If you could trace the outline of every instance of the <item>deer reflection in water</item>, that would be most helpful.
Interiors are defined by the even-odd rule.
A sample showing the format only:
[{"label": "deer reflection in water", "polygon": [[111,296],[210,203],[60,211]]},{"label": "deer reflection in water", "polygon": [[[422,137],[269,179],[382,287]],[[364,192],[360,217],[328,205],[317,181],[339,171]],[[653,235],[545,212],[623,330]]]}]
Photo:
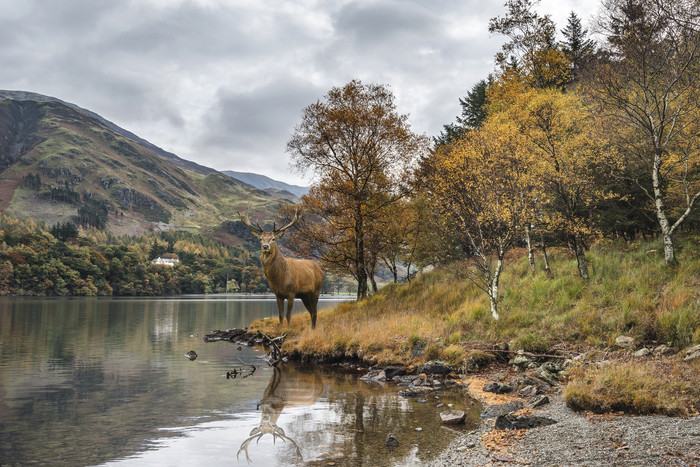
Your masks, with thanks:
[{"label": "deer reflection in water", "polygon": [[283,409],[298,406],[309,406],[314,404],[323,393],[324,387],[321,377],[316,371],[308,372],[299,371],[289,367],[277,366],[273,367],[274,372],[260,402],[261,418],[261,423],[250,432],[250,437],[243,442],[237,454],[237,459],[239,458],[241,451],[245,452],[247,462],[251,462],[248,452],[248,448],[252,440],[258,442],[266,434],[272,434],[274,442],[278,438],[290,443],[294,448],[297,460],[302,461],[301,450],[295,441],[287,436],[282,428],[277,425],[277,421]]}]

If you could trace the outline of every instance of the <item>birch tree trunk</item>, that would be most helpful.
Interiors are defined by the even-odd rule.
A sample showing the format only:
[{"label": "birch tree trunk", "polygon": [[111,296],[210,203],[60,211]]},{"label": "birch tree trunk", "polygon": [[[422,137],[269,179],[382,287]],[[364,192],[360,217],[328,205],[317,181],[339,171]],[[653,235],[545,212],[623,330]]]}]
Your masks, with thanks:
[{"label": "birch tree trunk", "polygon": [[499,248],[498,257],[496,267],[492,274],[489,274],[487,278],[488,293],[490,302],[490,306],[492,315],[495,320],[499,320],[498,307],[498,299],[500,275],[503,268],[503,263],[504,251]]},{"label": "birch tree trunk", "polygon": [[574,236],[574,249],[577,260],[579,274],[582,279],[587,280],[589,279],[589,275],[587,263],[582,239],[577,236]]},{"label": "birch tree trunk", "polygon": [[547,252],[546,250],[546,246],[544,240],[543,234],[540,232],[541,242],[541,248],[543,255],[544,262],[545,266],[545,270],[548,276],[552,277],[552,273],[549,265]]},{"label": "birch tree trunk", "polygon": [[673,231],[666,216],[663,195],[659,173],[661,162],[661,150],[657,149],[654,157],[652,169],[652,186],[657,219],[661,230],[664,247],[664,254],[665,264],[669,265],[675,262],[675,252],[672,235]]},{"label": "birch tree trunk", "polygon": [[525,233],[526,242],[528,253],[528,258],[530,270],[533,275],[535,272],[535,267],[534,252],[531,241],[531,224],[526,222]]}]

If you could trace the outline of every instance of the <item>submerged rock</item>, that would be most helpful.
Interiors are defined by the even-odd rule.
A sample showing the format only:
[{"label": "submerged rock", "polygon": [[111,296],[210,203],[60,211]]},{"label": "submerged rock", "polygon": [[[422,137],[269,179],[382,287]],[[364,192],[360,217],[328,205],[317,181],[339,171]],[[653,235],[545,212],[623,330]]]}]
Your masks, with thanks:
[{"label": "submerged rock", "polygon": [[393,449],[399,446],[400,444],[399,442],[393,434],[389,434],[386,439],[385,442],[385,446],[390,449]]},{"label": "submerged rock", "polygon": [[404,390],[399,391],[399,395],[407,398],[414,397],[419,397],[424,396],[428,393],[434,390],[433,388],[429,387],[411,387]]},{"label": "submerged rock", "polygon": [[371,370],[366,374],[359,378],[364,381],[376,383],[377,382],[385,382],[387,379],[385,370],[378,370]]},{"label": "submerged rock", "polygon": [[463,423],[466,417],[466,413],[464,411],[456,410],[447,410],[449,411],[444,411],[439,414],[442,423],[446,425],[455,425]]}]

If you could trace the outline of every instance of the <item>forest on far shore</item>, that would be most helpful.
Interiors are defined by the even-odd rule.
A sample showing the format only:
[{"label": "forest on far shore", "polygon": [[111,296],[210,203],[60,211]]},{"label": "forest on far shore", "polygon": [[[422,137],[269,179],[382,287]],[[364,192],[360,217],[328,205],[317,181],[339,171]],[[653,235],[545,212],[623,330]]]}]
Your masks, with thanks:
[{"label": "forest on far shore", "polygon": [[[215,293],[269,293],[270,289],[260,267],[259,259],[242,248],[229,246],[211,239],[183,231],[171,231],[135,237],[125,236],[116,237],[106,232],[95,229],[83,230],[68,222],[49,227],[29,219],[19,219],[0,213],[0,295],[79,296],[148,296]],[[179,259],[176,266],[152,264],[152,260],[160,256]],[[340,285],[332,278],[327,278],[324,292],[331,292]]]}]

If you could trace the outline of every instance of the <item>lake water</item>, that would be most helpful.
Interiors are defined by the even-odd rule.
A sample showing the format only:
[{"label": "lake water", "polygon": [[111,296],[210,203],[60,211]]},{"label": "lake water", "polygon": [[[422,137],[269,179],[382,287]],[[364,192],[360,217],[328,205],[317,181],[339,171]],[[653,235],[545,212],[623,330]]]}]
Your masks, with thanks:
[{"label": "lake water", "polygon": [[[358,376],[316,367],[302,367],[288,362],[275,371],[260,359],[263,350],[224,342],[204,343],[202,337],[212,330],[247,326],[255,319],[278,316],[274,299],[209,296],[166,298],[0,298],[0,465],[50,464],[55,465],[225,465],[263,465],[420,465],[446,447],[458,432],[440,427],[437,404],[454,404],[456,408],[470,410],[478,421],[478,408],[461,394],[449,392],[429,396],[425,402],[399,397],[397,387],[373,385],[358,380]],[[393,450],[385,446],[386,436],[393,433],[401,444]],[[319,310],[337,305],[337,300],[321,300]],[[199,355],[193,362],[184,356],[191,349]],[[304,308],[298,300],[294,307],[299,313]],[[253,429],[263,436],[250,438]]]}]

